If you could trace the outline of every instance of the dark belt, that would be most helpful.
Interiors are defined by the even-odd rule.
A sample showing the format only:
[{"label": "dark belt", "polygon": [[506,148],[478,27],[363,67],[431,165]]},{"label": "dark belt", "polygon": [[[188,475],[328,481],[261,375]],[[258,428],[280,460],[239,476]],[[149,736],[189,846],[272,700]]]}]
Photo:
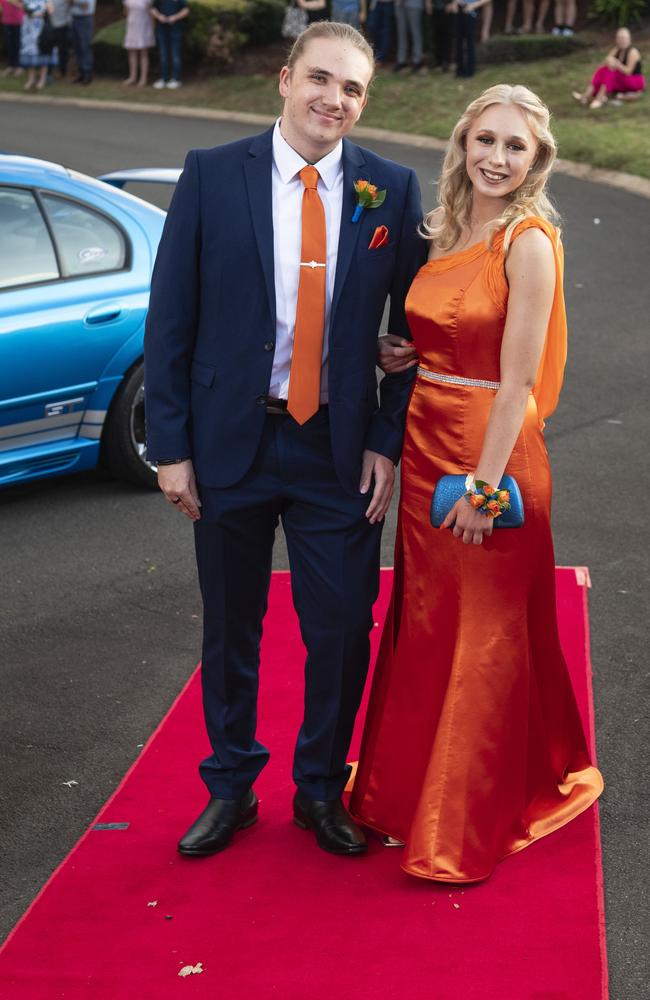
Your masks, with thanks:
[{"label": "dark belt", "polygon": [[[288,401],[286,400],[267,396],[265,410],[268,415],[275,415],[290,416],[288,409]],[[327,408],[328,404],[321,404],[319,407],[319,412]]]},{"label": "dark belt", "polygon": [[266,413],[272,415],[278,415],[289,416],[287,407],[288,405],[288,400],[270,397],[267,397],[266,406]]}]

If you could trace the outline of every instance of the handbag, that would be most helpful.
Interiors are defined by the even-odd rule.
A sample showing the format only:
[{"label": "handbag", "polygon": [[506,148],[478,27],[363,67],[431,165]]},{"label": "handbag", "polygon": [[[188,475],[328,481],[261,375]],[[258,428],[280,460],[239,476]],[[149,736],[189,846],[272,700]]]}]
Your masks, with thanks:
[{"label": "handbag", "polygon": [[43,19],[43,24],[38,39],[38,50],[41,55],[48,56],[52,54],[53,50],[56,46],[56,39],[55,30],[52,25],[50,18],[49,13],[45,12]]},{"label": "handbag", "polygon": [[[444,475],[436,484],[431,502],[430,519],[433,526],[439,528],[447,515],[459,498],[467,492],[465,475]],[[510,509],[494,519],[494,528],[521,527],[524,523],[524,507],[520,489],[514,477],[507,475],[502,478],[499,488],[508,490],[510,494]]]},{"label": "handbag", "polygon": [[293,2],[287,6],[285,13],[281,29],[282,37],[286,39],[295,39],[308,27],[308,16],[307,11],[299,7]]}]

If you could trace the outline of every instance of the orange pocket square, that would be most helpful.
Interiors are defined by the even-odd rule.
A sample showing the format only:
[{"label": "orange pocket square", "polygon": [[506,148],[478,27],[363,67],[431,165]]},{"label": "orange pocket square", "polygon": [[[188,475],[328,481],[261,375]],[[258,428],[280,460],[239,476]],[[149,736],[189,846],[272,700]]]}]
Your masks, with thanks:
[{"label": "orange pocket square", "polygon": [[376,228],[369,244],[368,249],[377,249],[388,243],[389,231],[387,227],[383,225]]}]

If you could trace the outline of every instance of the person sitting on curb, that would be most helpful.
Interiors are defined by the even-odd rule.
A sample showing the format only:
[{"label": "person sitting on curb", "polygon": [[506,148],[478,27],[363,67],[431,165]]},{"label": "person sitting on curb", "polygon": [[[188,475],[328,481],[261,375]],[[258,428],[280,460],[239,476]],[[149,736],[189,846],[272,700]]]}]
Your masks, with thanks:
[{"label": "person sitting on curb", "polygon": [[642,72],[640,51],[632,45],[632,37],[628,28],[618,28],[615,38],[615,45],[608,53],[603,64],[597,69],[587,89],[583,92],[574,91],[573,96],[578,102],[593,109],[598,109],[611,98],[616,96],[624,100],[634,100],[639,98],[645,89],[645,79]]}]

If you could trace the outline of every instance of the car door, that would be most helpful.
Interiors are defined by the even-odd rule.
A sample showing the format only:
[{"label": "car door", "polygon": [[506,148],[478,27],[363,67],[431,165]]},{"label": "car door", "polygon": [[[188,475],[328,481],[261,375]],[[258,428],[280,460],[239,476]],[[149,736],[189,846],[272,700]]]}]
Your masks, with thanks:
[{"label": "car door", "polygon": [[97,386],[102,372],[119,347],[143,326],[148,300],[150,249],[143,233],[120,211],[110,214],[101,206],[51,190],[0,185],[0,433],[0,461],[13,451],[48,446],[77,437],[89,396]]}]

